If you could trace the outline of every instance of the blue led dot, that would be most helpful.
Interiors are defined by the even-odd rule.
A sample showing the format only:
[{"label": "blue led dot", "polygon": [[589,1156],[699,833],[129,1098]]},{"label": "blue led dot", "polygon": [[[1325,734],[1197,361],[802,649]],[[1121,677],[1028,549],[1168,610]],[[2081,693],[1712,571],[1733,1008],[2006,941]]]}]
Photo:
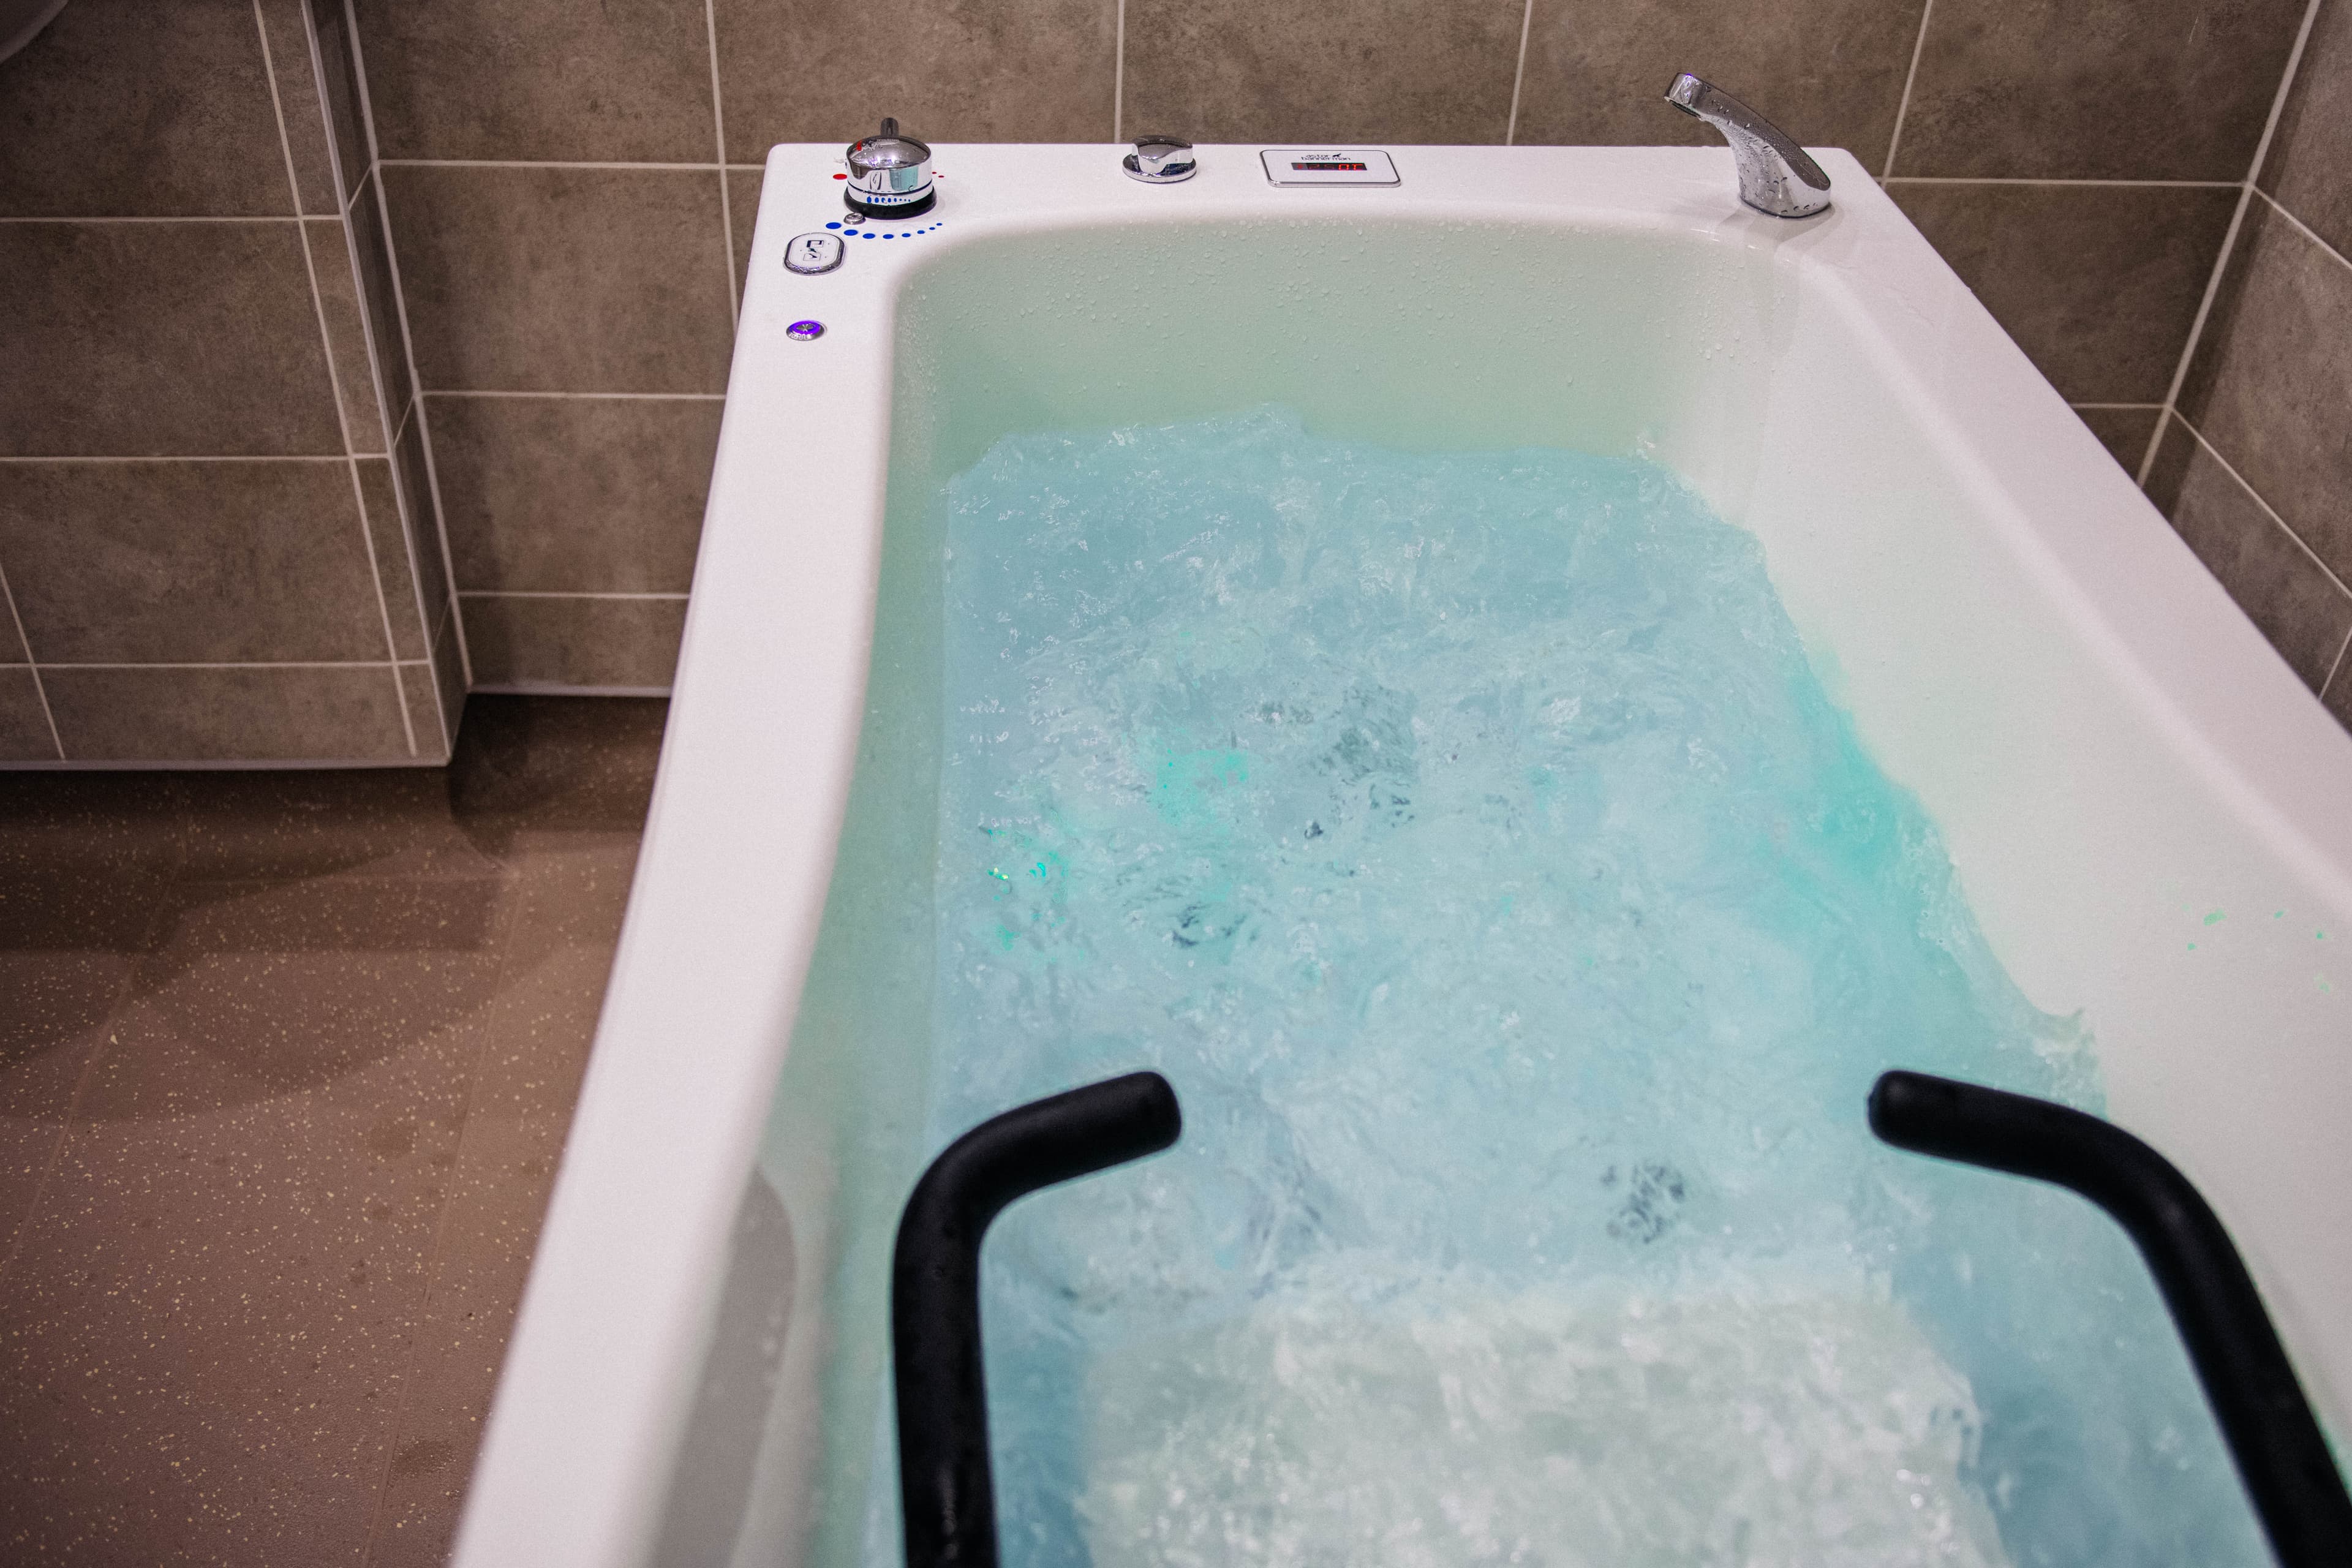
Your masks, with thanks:
[{"label": "blue led dot", "polygon": [[842,223],[838,221],[827,222],[825,226],[827,229],[838,230],[844,226]]},{"label": "blue led dot", "polygon": [[894,239],[898,237],[894,234],[886,234],[881,237],[886,239]]}]

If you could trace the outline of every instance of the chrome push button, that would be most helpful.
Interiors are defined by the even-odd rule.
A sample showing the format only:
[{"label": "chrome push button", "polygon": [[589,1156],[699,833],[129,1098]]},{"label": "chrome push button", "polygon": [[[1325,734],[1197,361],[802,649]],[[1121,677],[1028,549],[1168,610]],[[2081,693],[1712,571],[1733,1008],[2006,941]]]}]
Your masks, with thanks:
[{"label": "chrome push button", "polygon": [[810,232],[796,236],[788,242],[784,263],[789,270],[801,274],[819,274],[831,271],[841,264],[845,252],[842,237],[837,233]]}]

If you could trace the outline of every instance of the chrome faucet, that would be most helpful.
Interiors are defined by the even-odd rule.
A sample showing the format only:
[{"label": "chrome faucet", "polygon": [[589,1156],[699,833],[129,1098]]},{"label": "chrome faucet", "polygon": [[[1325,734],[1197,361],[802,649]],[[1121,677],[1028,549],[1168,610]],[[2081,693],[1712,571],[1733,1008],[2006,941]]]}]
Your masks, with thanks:
[{"label": "chrome faucet", "polygon": [[1716,127],[1731,145],[1738,174],[1740,198],[1747,205],[1770,216],[1797,219],[1819,214],[1830,205],[1830,178],[1801,147],[1748,106],[1694,75],[1684,72],[1664,94],[1667,103]]}]

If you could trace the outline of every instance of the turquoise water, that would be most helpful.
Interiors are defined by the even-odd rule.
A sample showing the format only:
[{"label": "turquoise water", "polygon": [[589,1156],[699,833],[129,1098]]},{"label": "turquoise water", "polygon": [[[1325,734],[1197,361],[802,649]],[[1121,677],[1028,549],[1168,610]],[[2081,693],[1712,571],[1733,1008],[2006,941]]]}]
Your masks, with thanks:
[{"label": "turquoise water", "polygon": [[[945,767],[940,804],[933,1146],[1013,1103],[1114,1072],[1156,1066],[1182,1097],[1186,1136],[1170,1155],[1016,1205],[990,1239],[985,1304],[1002,1531],[1009,1564],[2181,1564],[2267,1560],[2157,1294],[2110,1222],[2064,1194],[1884,1151],[1866,1133],[1864,1097],[1878,1071],[1900,1064],[2099,1107],[2086,1030],[2030,1006],[1985,947],[1931,822],[1872,762],[1812,673],[1750,539],[1651,463],[1548,451],[1418,455],[1309,436],[1281,409],[1172,426],[1008,437],[948,488]],[[885,1470],[869,1500],[868,1557],[896,1560],[895,1482]]]}]

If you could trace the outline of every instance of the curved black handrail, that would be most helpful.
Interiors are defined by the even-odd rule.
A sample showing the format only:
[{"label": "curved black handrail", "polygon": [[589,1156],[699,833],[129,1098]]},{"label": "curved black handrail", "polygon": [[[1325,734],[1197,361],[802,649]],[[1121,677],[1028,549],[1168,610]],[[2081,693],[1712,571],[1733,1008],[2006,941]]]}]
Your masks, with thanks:
[{"label": "curved black handrail", "polygon": [[950,1144],[925,1171],[902,1213],[892,1268],[892,1323],[902,1505],[907,1568],[996,1568],[998,1559],[982,1362],[979,1291],[979,1253],[988,1226],[1007,1205],[1032,1191],[1158,1152],[1175,1143],[1182,1129],[1179,1103],[1165,1078],[1148,1070],[1108,1079],[1016,1108],[979,1125]]},{"label": "curved black handrail", "polygon": [[2258,1514],[2283,1568],[2342,1568],[2352,1562],[2352,1500],[2262,1301],[2225,1228],[2186,1176],[2147,1144],[2107,1121],[2050,1101],[1900,1069],[1881,1075],[1868,1100],[1870,1127],[1880,1139],[1900,1148],[2067,1186],[2107,1211],[2137,1243],[2177,1325]]}]

